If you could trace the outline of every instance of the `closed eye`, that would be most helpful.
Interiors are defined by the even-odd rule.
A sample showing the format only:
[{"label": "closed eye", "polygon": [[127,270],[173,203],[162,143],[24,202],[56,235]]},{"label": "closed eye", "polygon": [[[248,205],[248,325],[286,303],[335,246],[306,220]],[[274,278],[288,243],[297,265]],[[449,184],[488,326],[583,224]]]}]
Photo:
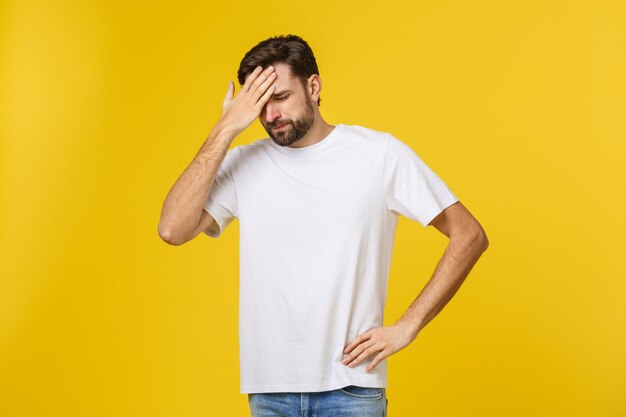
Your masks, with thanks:
[{"label": "closed eye", "polygon": [[284,89],[280,91],[276,91],[272,96],[275,100],[279,100],[281,101],[285,99],[289,96],[292,91],[293,90],[288,89]]}]

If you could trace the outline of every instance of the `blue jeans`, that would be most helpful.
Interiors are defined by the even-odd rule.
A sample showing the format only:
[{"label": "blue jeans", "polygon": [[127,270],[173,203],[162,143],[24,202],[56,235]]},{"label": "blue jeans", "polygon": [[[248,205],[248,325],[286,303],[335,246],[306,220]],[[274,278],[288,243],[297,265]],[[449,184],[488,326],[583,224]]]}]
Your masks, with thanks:
[{"label": "blue jeans", "polygon": [[386,388],[363,387],[352,385],[341,388],[329,391],[300,393],[285,392],[269,393],[255,393],[247,394],[252,417],[387,417],[387,405]]}]

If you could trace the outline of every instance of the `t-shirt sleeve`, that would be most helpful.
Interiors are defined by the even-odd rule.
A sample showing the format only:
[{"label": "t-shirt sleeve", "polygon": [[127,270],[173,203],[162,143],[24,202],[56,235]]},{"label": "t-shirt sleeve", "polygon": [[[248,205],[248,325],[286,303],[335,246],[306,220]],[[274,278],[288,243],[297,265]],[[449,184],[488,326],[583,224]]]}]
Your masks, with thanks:
[{"label": "t-shirt sleeve", "polygon": [[403,215],[412,220],[417,221],[425,227],[441,212],[446,208],[459,200],[436,173],[406,144],[392,135],[389,135],[385,157],[383,173],[387,210]]},{"label": "t-shirt sleeve", "polygon": [[239,162],[239,149],[238,147],[228,150],[219,168],[207,200],[204,206],[204,210],[208,212],[215,220],[219,228],[216,232],[208,232],[209,237],[218,238],[224,230],[238,215],[238,206],[235,183],[236,173]]}]

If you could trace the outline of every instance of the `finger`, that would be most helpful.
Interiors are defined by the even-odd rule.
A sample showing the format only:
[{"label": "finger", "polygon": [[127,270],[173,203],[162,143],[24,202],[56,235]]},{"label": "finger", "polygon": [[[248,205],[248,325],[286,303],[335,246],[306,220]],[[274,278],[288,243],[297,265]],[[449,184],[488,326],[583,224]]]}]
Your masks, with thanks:
[{"label": "finger", "polygon": [[361,354],[357,359],[359,359],[359,363],[370,357],[378,352],[383,349],[376,342],[372,342]]},{"label": "finger", "polygon": [[350,362],[356,357],[363,351],[365,347],[364,344],[359,344],[351,348],[348,355],[342,362],[346,364]]},{"label": "finger", "polygon": [[344,353],[349,353],[354,347],[358,345],[363,338],[362,334],[357,337],[348,344],[344,350]]},{"label": "finger", "polygon": [[271,85],[274,81],[276,77],[276,73],[272,72],[253,94],[253,97],[257,98],[257,101],[260,96],[263,96],[267,89],[269,85]]},{"label": "finger", "polygon": [[274,70],[273,66],[270,66],[267,68],[255,79],[250,87],[249,92],[256,93],[256,92],[259,88],[259,87],[270,75]]},{"label": "finger", "polygon": [[257,66],[254,70],[248,77],[244,83],[244,85],[241,90],[246,92],[249,91],[250,87],[255,79],[257,78],[258,74],[260,74],[262,70],[262,66]]},{"label": "finger", "polygon": [[344,350],[344,353],[349,353],[352,349],[363,341],[369,338],[369,333],[371,332],[367,332],[360,335],[348,344]]},{"label": "finger", "polygon": [[259,100],[256,104],[257,106],[262,108],[264,106],[276,89],[276,85],[271,85]]},{"label": "finger", "polygon": [[234,86],[231,80],[229,80],[228,88],[226,94],[224,101],[224,104],[226,104],[232,100],[233,99],[234,91]]},{"label": "finger", "polygon": [[366,350],[376,344],[372,342],[368,344],[364,342],[357,346],[349,356],[341,362],[349,366],[353,366],[360,362]]},{"label": "finger", "polygon": [[369,346],[351,362],[347,365],[351,368],[359,364],[373,354],[373,346]]},{"label": "finger", "polygon": [[384,358],[388,356],[384,350],[378,354],[366,368],[366,372],[368,372],[374,369]]}]

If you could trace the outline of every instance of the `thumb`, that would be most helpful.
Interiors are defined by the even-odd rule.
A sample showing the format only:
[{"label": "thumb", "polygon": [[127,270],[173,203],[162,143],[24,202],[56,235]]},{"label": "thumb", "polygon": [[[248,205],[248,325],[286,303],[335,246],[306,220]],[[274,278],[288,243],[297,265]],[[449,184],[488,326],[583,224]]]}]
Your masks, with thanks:
[{"label": "thumb", "polygon": [[223,112],[227,111],[226,110],[230,105],[230,104],[233,100],[234,85],[233,85],[231,80],[229,80],[228,89],[224,98],[222,106]]},{"label": "thumb", "polygon": [[234,93],[234,85],[232,82],[232,80],[229,80],[228,89],[226,94],[225,101],[229,101],[233,99]]}]

